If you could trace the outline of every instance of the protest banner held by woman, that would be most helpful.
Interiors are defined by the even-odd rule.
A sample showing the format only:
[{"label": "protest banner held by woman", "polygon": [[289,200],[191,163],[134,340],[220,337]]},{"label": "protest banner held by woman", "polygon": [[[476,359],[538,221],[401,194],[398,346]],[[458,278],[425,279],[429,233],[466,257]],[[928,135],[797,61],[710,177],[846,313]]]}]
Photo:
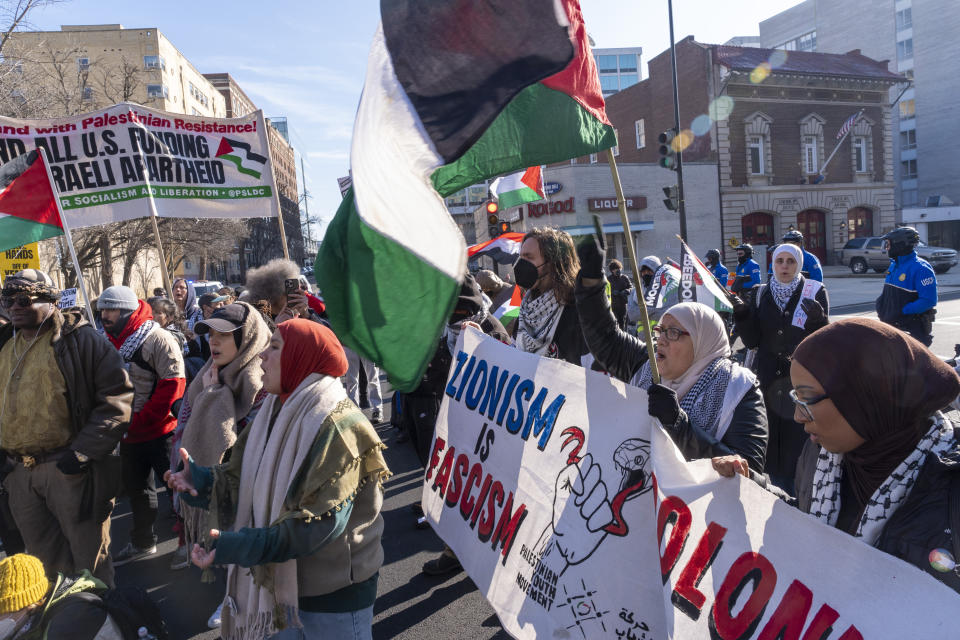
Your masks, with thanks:
[{"label": "protest banner held by woman", "polygon": [[364,414],[350,401],[338,378],[344,374],[348,365],[342,347],[330,329],[309,320],[295,319],[280,324],[262,355],[263,389],[270,393],[253,423],[238,437],[228,462],[211,468],[196,465],[185,448],[179,451],[187,466],[169,477],[168,484],[194,506],[209,507],[223,529],[232,522],[231,531],[211,530],[214,547],[207,549],[194,545],[191,560],[203,569],[215,563],[229,565],[222,631],[223,638],[370,638],[378,572],[383,561],[381,508],[383,499],[382,480],[390,474],[381,452],[384,446]]},{"label": "protest banner held by woman", "polygon": [[575,279],[580,267],[572,238],[564,231],[548,227],[538,227],[527,232],[521,245],[520,257],[513,268],[516,282],[525,291],[515,331],[515,346],[525,352],[561,359],[579,365],[583,364],[582,359],[588,352],[580,327],[574,299]]},{"label": "protest banner held by woman", "polygon": [[792,483],[797,461],[805,439],[802,427],[793,420],[793,405],[789,398],[790,382],[790,359],[796,346],[807,336],[827,324],[829,304],[826,290],[819,282],[805,279],[801,274],[803,255],[799,248],[791,244],[783,244],[774,249],[772,256],[774,274],[769,283],[760,286],[752,305],[735,301],[733,314],[737,334],[747,347],[757,349],[755,369],[763,392],[768,421],[769,435],[765,469],[773,482],[788,492],[792,491]]},{"label": "protest banner held by woman", "polygon": [[736,453],[748,460],[751,468],[759,471],[763,469],[767,438],[764,404],[755,376],[748,370],[729,359],[730,349],[724,324],[716,312],[701,303],[680,303],[669,308],[653,331],[658,335],[656,355],[662,383],[654,385],[645,342],[619,328],[605,294],[603,277],[604,247],[595,239],[583,241],[578,248],[582,268],[577,281],[576,300],[585,339],[599,365],[612,376],[648,391],[650,415],[658,418],[686,458],[693,459]]},{"label": "protest banner held by woman", "polygon": [[748,472],[741,457],[717,457],[712,464],[723,475],[746,474],[809,514],[929,573],[953,589],[960,592],[960,527],[960,446],[956,422],[940,411],[960,395],[960,377],[916,340],[898,330],[873,319],[851,318],[835,322],[806,338],[795,351],[791,368],[795,416],[809,435],[797,467],[795,497],[785,495],[759,474]]}]

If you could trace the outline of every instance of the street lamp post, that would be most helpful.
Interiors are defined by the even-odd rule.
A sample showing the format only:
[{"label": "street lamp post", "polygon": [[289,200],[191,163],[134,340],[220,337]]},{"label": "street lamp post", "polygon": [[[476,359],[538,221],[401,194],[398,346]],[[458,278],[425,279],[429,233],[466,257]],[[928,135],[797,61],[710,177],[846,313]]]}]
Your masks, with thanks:
[{"label": "street lamp post", "polygon": [[685,243],[687,239],[687,232],[684,195],[682,149],[681,147],[686,136],[680,136],[680,119],[678,89],[678,79],[676,58],[672,4],[672,0],[668,0],[669,28],[671,61],[673,78],[673,96],[676,138],[677,143],[676,154],[677,164],[676,168],[677,174],[677,192],[679,203],[678,209],[680,228],[680,235]]}]

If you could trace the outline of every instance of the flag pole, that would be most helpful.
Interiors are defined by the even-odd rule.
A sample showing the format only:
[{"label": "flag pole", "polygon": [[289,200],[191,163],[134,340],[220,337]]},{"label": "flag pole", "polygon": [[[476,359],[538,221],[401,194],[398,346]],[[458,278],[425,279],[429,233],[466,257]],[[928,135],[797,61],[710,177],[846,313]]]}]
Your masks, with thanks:
[{"label": "flag pole", "polygon": [[840,140],[837,143],[831,153],[825,161],[823,166],[818,174],[820,176],[825,176],[827,175],[826,171],[827,167],[845,140],[851,133],[855,124],[865,110],[861,109],[856,115],[853,120],[850,127]]},{"label": "flag pole", "polygon": [[47,149],[39,146],[37,148],[42,150],[43,155],[41,159],[44,165],[50,186],[70,253],[77,277],[79,288],[84,301],[87,318],[92,327],[96,328],[96,324],[83,276],[75,250],[70,229],[62,208],[58,190],[51,173]]},{"label": "flag pole", "polygon": [[650,323],[645,300],[642,294],[642,283],[631,231],[619,173],[612,149],[607,149],[607,158],[610,166],[617,198],[620,215],[625,235],[627,250],[633,273],[635,285],[637,289],[637,300],[640,307],[649,362],[651,367],[652,381],[656,384],[660,384],[660,376],[656,360]]},{"label": "flag pole", "polygon": [[277,212],[280,236],[284,258],[290,261],[290,258],[285,231],[282,208],[277,187],[275,167],[270,142],[270,135],[261,109],[258,113],[261,127],[267,143],[267,150],[275,198],[277,206]]},{"label": "flag pole", "polygon": [[151,216],[152,227],[155,240],[157,247],[161,270],[161,274],[164,288],[172,301],[173,299],[172,286],[167,269],[167,265],[158,225],[157,218],[157,213],[155,207],[151,207],[152,212]]}]

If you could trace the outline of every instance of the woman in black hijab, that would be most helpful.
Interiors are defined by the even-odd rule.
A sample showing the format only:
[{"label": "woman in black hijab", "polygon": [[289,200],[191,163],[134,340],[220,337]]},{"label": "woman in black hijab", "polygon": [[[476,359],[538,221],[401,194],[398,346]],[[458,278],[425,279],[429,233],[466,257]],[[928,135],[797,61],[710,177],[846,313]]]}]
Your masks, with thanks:
[{"label": "woman in black hijab", "polygon": [[[835,322],[809,336],[796,349],[791,367],[795,418],[810,436],[799,459],[795,478],[796,498],[783,496],[807,513],[931,574],[955,590],[960,590],[960,426],[941,412],[960,394],[960,379],[954,371],[909,335],[876,320],[852,318]],[[747,474],[745,462],[733,456],[714,459],[714,466],[722,475]],[[753,478],[770,489],[761,476]]]}]

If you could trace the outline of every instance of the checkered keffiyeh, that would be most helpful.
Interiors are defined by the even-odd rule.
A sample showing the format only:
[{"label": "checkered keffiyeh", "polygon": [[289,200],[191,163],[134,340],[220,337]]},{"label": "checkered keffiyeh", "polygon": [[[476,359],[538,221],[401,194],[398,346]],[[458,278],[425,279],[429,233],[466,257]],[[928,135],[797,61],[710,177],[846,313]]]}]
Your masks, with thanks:
[{"label": "checkered keffiyeh", "polygon": [[[955,446],[953,425],[942,413],[936,412],[933,424],[914,449],[894,470],[872,495],[865,508],[855,535],[868,544],[874,545],[888,519],[907,498],[929,453],[941,455],[951,451]],[[842,472],[842,454],[835,454],[821,449],[813,482],[813,494],[810,513],[830,526],[836,526],[840,510],[840,484]]]}]

